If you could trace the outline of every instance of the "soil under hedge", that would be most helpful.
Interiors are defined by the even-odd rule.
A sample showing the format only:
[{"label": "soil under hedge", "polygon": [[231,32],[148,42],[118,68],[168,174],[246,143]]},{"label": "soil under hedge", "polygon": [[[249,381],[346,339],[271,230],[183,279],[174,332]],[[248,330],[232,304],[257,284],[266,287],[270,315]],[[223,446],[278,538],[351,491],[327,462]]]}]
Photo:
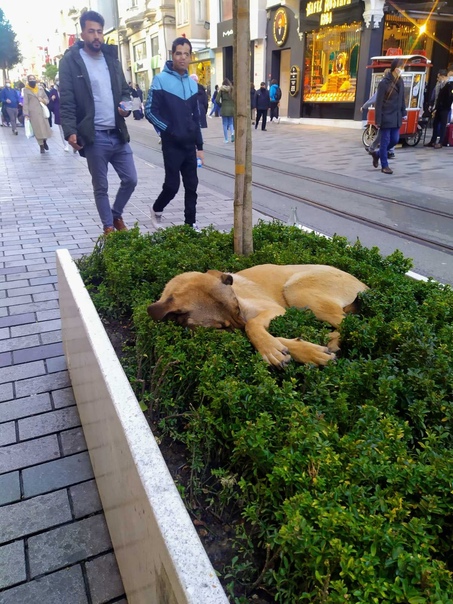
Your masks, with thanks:
[{"label": "soil under hedge", "polygon": [[[125,330],[127,345],[121,356],[123,365],[157,437],[174,453],[173,474],[203,538],[213,536],[213,518],[220,517],[227,531],[217,533],[231,559],[213,561],[233,602],[274,601],[289,604],[304,602],[410,603],[453,603],[452,509],[453,489],[452,441],[453,379],[453,293],[450,287],[410,280],[405,274],[411,263],[398,252],[384,259],[376,248],[368,249],[337,237],[331,241],[275,223],[258,225],[254,231],[255,254],[247,258],[233,255],[231,234],[177,227],[151,235],[141,235],[137,229],[111,235],[78,265],[102,317],[111,327],[130,323],[133,331]],[[242,333],[199,329],[193,332],[168,323],[153,323],[146,313],[146,305],[158,298],[168,279],[183,271],[216,269],[233,272],[261,263],[291,264],[310,263],[330,264],[354,274],[371,288],[361,299],[361,314],[348,316],[341,325],[342,354],[338,361],[322,369],[292,363],[284,372],[267,367]],[[271,331],[283,337],[302,337],[323,344],[331,327],[316,320],[310,312],[292,309],[272,323]]]}]

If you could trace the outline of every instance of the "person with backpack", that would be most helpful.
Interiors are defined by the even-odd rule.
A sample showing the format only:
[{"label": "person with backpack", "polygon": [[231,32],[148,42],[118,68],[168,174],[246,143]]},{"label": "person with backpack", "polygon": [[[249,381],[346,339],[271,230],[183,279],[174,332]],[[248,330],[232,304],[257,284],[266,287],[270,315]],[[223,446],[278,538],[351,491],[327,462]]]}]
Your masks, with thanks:
[{"label": "person with backpack", "polygon": [[261,127],[262,131],[266,131],[266,127],[267,113],[270,104],[269,91],[267,90],[265,82],[261,82],[260,87],[255,96],[256,98],[256,113],[255,128],[257,130],[260,119],[262,120],[262,125]]},{"label": "person with backpack", "polygon": [[270,88],[269,92],[270,100],[270,122],[277,121],[278,124],[280,122],[279,113],[279,104],[282,94],[281,90],[278,84],[276,79],[272,79]]}]

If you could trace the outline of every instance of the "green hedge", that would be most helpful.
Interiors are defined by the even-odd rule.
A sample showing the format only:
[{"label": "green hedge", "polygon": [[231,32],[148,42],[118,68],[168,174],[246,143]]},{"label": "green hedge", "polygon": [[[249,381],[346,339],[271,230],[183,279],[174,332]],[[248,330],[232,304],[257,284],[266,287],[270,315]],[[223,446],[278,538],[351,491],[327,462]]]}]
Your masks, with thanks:
[{"label": "green hedge", "polygon": [[[255,253],[246,259],[232,254],[232,235],[209,230],[199,234],[188,228],[172,228],[153,235],[141,235],[136,229],[110,237],[79,265],[100,313],[108,317],[132,315],[136,337],[133,359],[129,354],[125,367],[143,405],[148,407],[162,431],[188,445],[194,484],[211,494],[211,508],[217,513],[238,508],[244,521],[238,530],[238,552],[227,575],[255,589],[257,582],[280,603],[453,603],[452,553],[453,499],[452,413],[453,409],[453,293],[450,287],[405,277],[411,263],[397,251],[384,259],[378,249],[348,244],[344,238],[329,240],[275,223],[258,225],[254,231]],[[327,263],[352,273],[372,288],[361,299],[361,315],[349,315],[341,326],[342,356],[323,369],[293,363],[283,372],[267,367],[242,333],[199,329],[193,332],[169,323],[153,323],[146,313],[146,305],[158,298],[166,282],[181,271],[214,269],[236,271],[258,263]],[[271,332],[288,337],[303,337],[324,344],[330,329],[308,312],[292,309],[271,323]],[[252,568],[251,563],[260,559],[261,568]]]}]

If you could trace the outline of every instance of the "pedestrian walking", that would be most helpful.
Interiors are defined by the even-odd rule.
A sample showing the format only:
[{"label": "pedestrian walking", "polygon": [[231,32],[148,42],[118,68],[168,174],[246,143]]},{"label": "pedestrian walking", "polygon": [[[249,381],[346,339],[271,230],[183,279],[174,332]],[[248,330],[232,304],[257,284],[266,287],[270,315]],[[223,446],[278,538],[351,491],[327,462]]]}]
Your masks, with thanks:
[{"label": "pedestrian walking", "polygon": [[20,102],[20,96],[18,91],[11,87],[11,82],[7,80],[3,89],[0,94],[0,99],[2,104],[6,106],[6,111],[8,115],[12,130],[13,135],[18,135],[17,125],[19,104]]},{"label": "pedestrian walking", "polygon": [[[122,108],[121,103],[130,102],[130,93],[118,57],[116,45],[104,44],[104,18],[96,11],[86,11],[80,16],[81,40],[69,48],[61,59],[59,69],[60,91],[60,112],[65,138],[73,149],[86,158],[92,181],[96,206],[106,235],[116,230],[122,231],[127,229],[122,217],[123,211],[137,184],[137,175],[132,152],[129,142],[130,139],[124,117],[130,115],[130,111]],[[108,193],[108,166],[110,162],[120,179],[120,185],[113,205],[111,208]]]},{"label": "pedestrian walking", "polygon": [[48,111],[47,106],[49,102],[48,96],[42,87],[37,84],[36,76],[30,74],[27,79],[27,83],[23,91],[23,96],[24,100],[23,107],[23,112],[25,120],[29,120],[33,130],[34,136],[40,148],[40,153],[43,154],[49,150],[47,141],[52,135],[47,115]]},{"label": "pedestrian walking", "polygon": [[279,111],[279,103],[282,95],[281,90],[276,79],[271,79],[271,85],[269,90],[270,102],[270,120],[271,122],[275,121],[280,122]]},{"label": "pedestrian walking", "polygon": [[399,59],[395,59],[392,63],[390,69],[390,73],[384,76],[378,86],[375,107],[375,121],[376,125],[381,131],[381,136],[379,154],[375,151],[373,154],[373,165],[377,168],[377,160],[380,159],[381,165],[381,172],[392,175],[393,171],[388,164],[388,150],[397,144],[400,134],[400,127],[407,114],[404,96],[404,85],[400,75],[401,71]]},{"label": "pedestrian walking", "polygon": [[[446,70],[442,70],[439,74],[438,78],[439,82],[439,86],[434,108],[434,115],[431,140],[424,145],[427,147],[432,147],[438,149],[442,148],[453,100],[453,82],[449,81],[450,77],[453,77],[453,69],[448,72]],[[438,138],[440,142],[436,142]]]},{"label": "pedestrian walking", "polygon": [[262,121],[261,130],[266,132],[267,113],[270,106],[270,98],[269,91],[267,90],[265,82],[261,82],[260,87],[258,91],[256,91],[256,112],[257,112],[255,124],[255,129],[257,129],[259,124],[260,120]]},{"label": "pedestrian walking", "polygon": [[250,103],[251,117],[252,125],[254,125],[256,120],[256,91],[253,81],[250,86]]},{"label": "pedestrian walking", "polygon": [[207,128],[207,120],[208,102],[208,97],[205,89],[202,84],[199,83],[199,77],[195,74],[191,74],[190,77],[196,82],[198,89],[197,98],[198,102],[198,106],[200,117],[200,128]]},{"label": "pedestrian walking", "polygon": [[233,87],[231,82],[227,79],[225,79],[220,88],[219,93],[217,96],[217,101],[220,107],[220,114],[222,118],[222,122],[224,134],[224,142],[228,144],[228,131],[230,131],[231,142],[234,142],[234,112],[235,112],[233,96]]},{"label": "pedestrian walking", "polygon": [[60,102],[59,81],[57,78],[54,83],[49,92],[49,110],[53,113],[54,119],[54,124],[58,126],[59,131],[64,145],[64,151],[69,153],[69,144],[65,139],[63,129],[61,124],[60,107]]},{"label": "pedestrian walking", "polygon": [[196,210],[198,179],[197,172],[197,158],[203,162],[204,157],[198,105],[198,86],[188,74],[188,66],[191,59],[192,45],[186,37],[178,37],[172,43],[172,60],[167,61],[162,72],[154,76],[145,105],[145,116],[160,134],[165,171],[165,178],[162,190],[151,208],[151,224],[156,229],[162,228],[162,212],[179,191],[181,174],[185,190],[184,201],[184,223],[196,229]]},{"label": "pedestrian walking", "polygon": [[212,118],[212,114],[214,113],[215,117],[219,117],[220,115],[220,108],[217,102],[217,97],[219,90],[219,85],[215,85],[215,87],[211,100],[212,105],[211,110],[208,117]]},{"label": "pedestrian walking", "polygon": [[[371,144],[366,150],[369,154],[373,156],[373,166],[379,159],[375,159],[373,155],[376,151],[376,157],[378,156],[380,144],[381,137],[381,133],[380,129],[377,129],[377,133],[374,139]],[[363,105],[360,109],[360,112],[367,111],[369,107],[375,104],[376,100],[377,92],[375,92]],[[395,151],[394,147],[388,149],[388,159],[392,159],[395,158]],[[386,68],[383,74],[384,76],[390,73],[390,68]],[[378,163],[377,164],[375,167],[377,167]]]}]

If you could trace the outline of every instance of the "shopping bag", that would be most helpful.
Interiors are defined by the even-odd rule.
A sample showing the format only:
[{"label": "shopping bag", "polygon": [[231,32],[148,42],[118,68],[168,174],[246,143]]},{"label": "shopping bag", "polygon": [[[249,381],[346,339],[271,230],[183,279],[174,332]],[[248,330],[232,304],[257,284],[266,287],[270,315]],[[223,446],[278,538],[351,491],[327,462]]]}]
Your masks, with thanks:
[{"label": "shopping bag", "polygon": [[32,138],[34,135],[33,129],[31,123],[29,119],[25,119],[24,122],[25,137],[29,139]]},{"label": "shopping bag", "polygon": [[44,117],[47,119],[50,117],[50,112],[46,104],[45,104],[41,102],[40,101]]}]

